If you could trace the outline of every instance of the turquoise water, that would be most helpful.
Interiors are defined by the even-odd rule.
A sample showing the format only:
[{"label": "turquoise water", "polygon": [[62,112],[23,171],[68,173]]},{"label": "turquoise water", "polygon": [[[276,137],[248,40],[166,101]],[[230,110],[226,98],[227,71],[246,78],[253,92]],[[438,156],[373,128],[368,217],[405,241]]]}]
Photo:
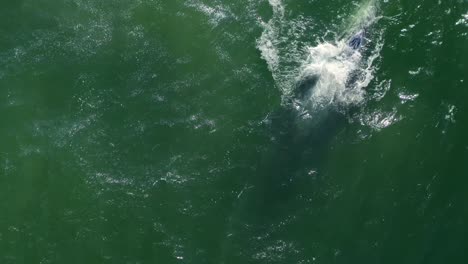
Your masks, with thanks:
[{"label": "turquoise water", "polygon": [[[0,263],[351,263],[466,263],[468,256],[468,167],[468,85],[468,2],[464,0],[377,0],[373,1],[277,0],[107,0],[20,0],[0,4],[0,212]],[[346,44],[350,36],[364,30],[365,44],[354,52]]]}]

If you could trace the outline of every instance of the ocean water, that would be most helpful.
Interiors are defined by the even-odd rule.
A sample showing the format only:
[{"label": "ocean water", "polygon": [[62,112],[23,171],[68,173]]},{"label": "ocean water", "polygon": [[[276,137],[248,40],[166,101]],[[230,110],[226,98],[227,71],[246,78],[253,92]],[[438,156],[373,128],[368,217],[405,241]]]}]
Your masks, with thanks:
[{"label": "ocean water", "polygon": [[[468,2],[464,0],[146,0],[19,0],[0,3],[0,258],[0,263],[111,263],[264,264],[393,263],[468,263]],[[363,44],[357,51],[348,47],[349,38],[362,32]]]}]

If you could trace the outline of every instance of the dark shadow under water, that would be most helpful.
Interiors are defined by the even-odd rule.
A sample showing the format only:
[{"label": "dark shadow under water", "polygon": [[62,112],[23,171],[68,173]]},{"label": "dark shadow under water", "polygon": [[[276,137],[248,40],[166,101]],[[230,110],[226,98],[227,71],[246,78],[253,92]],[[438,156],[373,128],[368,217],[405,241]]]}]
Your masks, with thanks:
[{"label": "dark shadow under water", "polygon": [[346,115],[334,109],[326,109],[314,115],[312,119],[303,119],[297,111],[291,107],[281,107],[271,114],[264,127],[265,135],[269,137],[271,144],[257,161],[258,165],[255,174],[249,177],[245,187],[237,198],[229,222],[229,237],[223,244],[223,263],[235,263],[264,250],[276,235],[280,240],[288,238],[282,232],[293,236],[288,230],[293,230],[297,228],[297,224],[287,222],[310,210],[306,207],[322,208],[326,200],[323,193],[328,188],[326,174],[321,171],[325,164],[328,152],[336,135],[343,130],[348,120]]},{"label": "dark shadow under water", "polygon": [[346,116],[338,111],[327,109],[309,119],[303,119],[293,108],[284,108],[271,115],[269,126],[265,129],[271,130],[272,144],[270,151],[259,160],[258,173],[255,178],[254,186],[251,192],[252,196],[248,206],[262,218],[273,219],[277,211],[281,211],[292,199],[296,199],[298,195],[308,195],[313,193],[315,189],[321,185],[323,175],[320,170],[329,149],[332,141],[346,123]]}]

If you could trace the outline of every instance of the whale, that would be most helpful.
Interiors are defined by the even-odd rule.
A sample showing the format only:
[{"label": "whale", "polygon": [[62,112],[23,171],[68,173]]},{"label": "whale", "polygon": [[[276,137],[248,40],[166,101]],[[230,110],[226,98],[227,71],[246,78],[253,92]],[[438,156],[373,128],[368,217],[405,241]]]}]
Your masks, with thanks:
[{"label": "whale", "polygon": [[364,43],[364,30],[362,30],[352,36],[348,41],[348,46],[355,50],[358,50]]}]

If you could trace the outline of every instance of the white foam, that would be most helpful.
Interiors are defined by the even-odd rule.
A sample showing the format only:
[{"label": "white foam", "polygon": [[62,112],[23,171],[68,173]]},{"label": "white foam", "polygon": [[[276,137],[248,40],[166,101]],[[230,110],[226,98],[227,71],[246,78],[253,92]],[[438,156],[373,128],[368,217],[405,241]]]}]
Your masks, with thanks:
[{"label": "white foam", "polygon": [[284,7],[282,4],[281,0],[268,0],[273,10],[273,16],[267,23],[260,21],[261,24],[264,30],[261,36],[257,42],[257,47],[261,52],[262,58],[266,61],[268,66],[274,77],[278,69],[279,63],[279,52],[277,46],[279,42],[279,28],[284,16]]},{"label": "white foam", "polygon": [[307,105],[310,110],[317,110],[331,104],[336,103],[340,104],[347,103],[355,103],[361,101],[363,97],[363,93],[361,89],[349,89],[347,86],[348,78],[352,72],[356,70],[358,66],[362,56],[359,52],[353,50],[343,41],[334,44],[330,43],[322,43],[314,47],[308,49],[309,55],[301,71],[300,79],[306,78],[310,76],[316,76],[318,79],[310,94],[301,102],[303,106]]},{"label": "white foam", "polygon": [[468,26],[468,11],[467,13],[462,15],[462,18],[458,20],[455,24],[456,25],[463,25]]},{"label": "white foam", "polygon": [[204,13],[209,19],[210,24],[214,25],[212,26],[217,26],[220,22],[228,17],[228,13],[231,13],[227,10],[226,10],[221,6],[214,6],[216,7],[209,6],[197,0],[191,0],[193,1],[189,1],[187,5],[194,8],[200,12]]},{"label": "white foam", "polygon": [[401,120],[402,118],[403,117],[399,116],[395,107],[392,111],[388,112],[381,112],[377,111],[366,115],[361,115],[360,120],[361,125],[363,125],[371,128],[378,131],[388,127]]},{"label": "white foam", "polygon": [[[373,79],[375,68],[374,63],[378,57],[383,44],[382,38],[378,39],[371,45],[366,45],[362,52],[351,49],[347,44],[348,38],[363,28],[368,28],[379,19],[376,15],[377,9],[374,0],[369,1],[361,6],[349,19],[346,24],[350,26],[340,30],[343,32],[331,32],[334,36],[342,35],[333,41],[320,41],[315,46],[310,45],[304,49],[300,42],[313,26],[302,17],[295,21],[285,17],[285,7],[280,0],[269,0],[274,16],[266,23],[261,21],[264,30],[257,43],[258,47],[272,74],[276,84],[282,92],[284,102],[294,101],[294,106],[301,114],[313,112],[329,106],[340,106],[360,103],[364,99],[365,89]],[[312,77],[317,79],[316,83],[305,96],[295,99],[295,90],[298,84]],[[296,28],[302,29],[297,32]]]},{"label": "white foam", "polygon": [[269,4],[272,6],[274,13],[280,14],[282,17],[284,14],[285,9],[283,4],[282,4],[281,0],[269,0]]}]

